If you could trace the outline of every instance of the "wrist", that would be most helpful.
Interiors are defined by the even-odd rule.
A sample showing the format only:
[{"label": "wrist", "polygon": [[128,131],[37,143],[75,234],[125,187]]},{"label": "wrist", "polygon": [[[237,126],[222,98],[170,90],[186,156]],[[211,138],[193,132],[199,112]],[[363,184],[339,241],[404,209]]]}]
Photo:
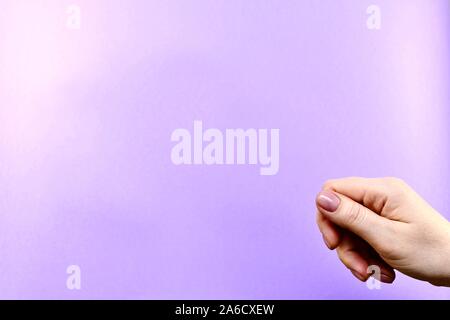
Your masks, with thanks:
[{"label": "wrist", "polygon": [[441,253],[441,273],[440,271],[441,276],[439,278],[436,282],[430,282],[434,285],[441,286],[450,287],[450,223],[448,220],[447,222],[446,235],[445,240],[443,245],[443,249]]}]

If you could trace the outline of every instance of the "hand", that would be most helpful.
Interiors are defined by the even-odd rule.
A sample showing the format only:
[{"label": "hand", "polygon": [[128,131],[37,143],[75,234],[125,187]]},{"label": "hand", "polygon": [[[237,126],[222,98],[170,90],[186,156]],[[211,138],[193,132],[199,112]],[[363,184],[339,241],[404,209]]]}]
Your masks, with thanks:
[{"label": "hand", "polygon": [[331,249],[336,249],[339,257],[343,264],[361,281],[366,281],[370,275],[367,271],[368,265],[377,265],[381,271],[380,281],[387,283],[393,282],[395,278],[395,269],[409,276],[441,286],[450,286],[450,223],[427,203],[404,182],[395,178],[370,179],[362,178],[347,178],[328,181],[316,198],[316,204],[318,209],[317,218],[317,223],[327,246]]}]

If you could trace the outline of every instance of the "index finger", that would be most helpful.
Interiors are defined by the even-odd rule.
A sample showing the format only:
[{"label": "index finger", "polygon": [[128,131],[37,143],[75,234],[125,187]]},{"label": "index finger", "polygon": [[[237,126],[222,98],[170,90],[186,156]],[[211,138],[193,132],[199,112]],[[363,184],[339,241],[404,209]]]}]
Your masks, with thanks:
[{"label": "index finger", "polygon": [[399,180],[395,178],[374,178],[352,177],[328,180],[324,185],[322,189],[330,189],[341,194],[342,194],[359,203],[379,214],[381,213],[387,202],[389,197],[389,180]]}]

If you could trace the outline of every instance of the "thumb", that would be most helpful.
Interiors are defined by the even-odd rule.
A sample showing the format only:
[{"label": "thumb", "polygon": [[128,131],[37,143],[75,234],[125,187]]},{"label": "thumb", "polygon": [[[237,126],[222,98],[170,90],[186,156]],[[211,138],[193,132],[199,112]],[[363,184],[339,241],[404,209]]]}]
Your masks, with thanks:
[{"label": "thumb", "polygon": [[389,232],[392,230],[392,221],[380,216],[361,204],[341,194],[328,190],[324,190],[317,195],[316,204],[318,209],[327,219],[344,229],[348,230],[363,239],[376,249],[380,247],[380,242],[388,239]]}]

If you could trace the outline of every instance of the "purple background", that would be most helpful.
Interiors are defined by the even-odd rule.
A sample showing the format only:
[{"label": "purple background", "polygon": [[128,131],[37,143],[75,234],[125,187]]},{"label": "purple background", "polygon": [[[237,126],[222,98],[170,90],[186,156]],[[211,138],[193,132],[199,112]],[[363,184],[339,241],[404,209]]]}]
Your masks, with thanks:
[{"label": "purple background", "polygon": [[[82,30],[69,30],[65,25],[67,1],[32,1],[0,0],[0,298],[140,298],[326,299],[349,298],[450,298],[450,291],[398,275],[396,284],[372,291],[352,277],[333,252],[327,250],[316,227],[314,197],[325,179],[351,175],[372,176],[397,176],[405,179],[437,209],[450,218],[449,113],[450,101],[450,1],[407,0],[343,1],[252,1],[248,0],[180,1],[75,1],[82,9]],[[170,133],[177,128],[191,128],[195,119],[202,120],[205,128],[280,128],[280,170],[277,176],[260,176],[258,166],[174,166],[170,160]],[[382,29],[376,32],[366,29],[366,8],[373,3],[382,7]],[[82,290],[66,289],[66,267],[72,263],[82,267]]]}]

